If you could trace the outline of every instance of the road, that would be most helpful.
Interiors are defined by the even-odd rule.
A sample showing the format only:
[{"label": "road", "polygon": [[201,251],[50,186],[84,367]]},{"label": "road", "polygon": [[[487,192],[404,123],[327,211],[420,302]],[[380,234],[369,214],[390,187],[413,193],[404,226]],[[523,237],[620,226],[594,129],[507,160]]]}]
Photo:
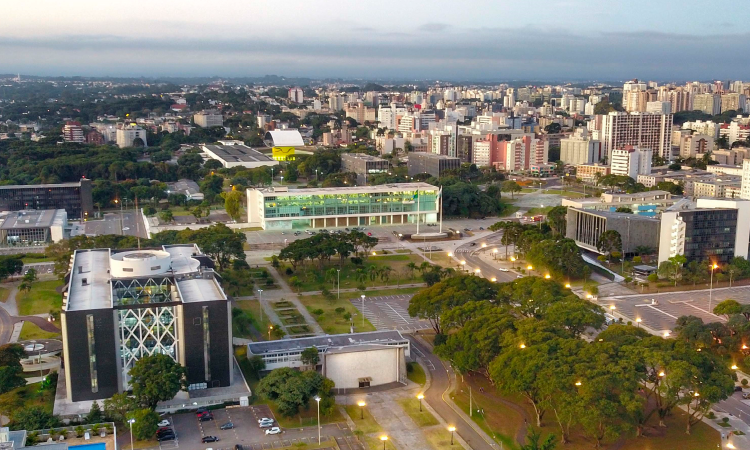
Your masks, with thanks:
[{"label": "road", "polygon": [[84,223],[85,233],[89,235],[124,234],[125,235],[146,237],[145,226],[141,221],[138,221],[136,213],[132,211],[123,211],[122,214],[119,212],[112,212],[104,213],[104,220],[91,220]]},{"label": "road", "polygon": [[500,271],[501,262],[489,262],[479,257],[477,252],[482,251],[481,244],[487,244],[485,251],[492,251],[486,249],[498,248],[502,247],[499,242],[502,232],[497,232],[464,244],[458,247],[454,253],[455,258],[466,261],[465,269],[472,271],[479,267],[482,276],[488,279],[495,278],[499,282],[507,282],[515,280],[518,277],[516,273],[509,271]]},{"label": "road", "polygon": [[412,351],[423,359],[430,373],[431,379],[430,387],[424,393],[426,399],[429,404],[447,423],[455,426],[457,434],[474,450],[493,450],[496,448],[488,442],[473,428],[477,424],[469,423],[449,405],[445,399],[450,385],[449,374],[449,368],[423,344],[413,336],[409,336]]},{"label": "road", "polygon": [[7,312],[4,308],[0,307],[0,345],[3,345],[9,342],[11,336],[13,331],[13,326],[16,320]]},{"label": "road", "polygon": [[750,424],[750,405],[749,405],[743,401],[741,392],[735,392],[731,397],[715,405],[715,409],[721,410],[731,414],[737,417],[747,424]]}]

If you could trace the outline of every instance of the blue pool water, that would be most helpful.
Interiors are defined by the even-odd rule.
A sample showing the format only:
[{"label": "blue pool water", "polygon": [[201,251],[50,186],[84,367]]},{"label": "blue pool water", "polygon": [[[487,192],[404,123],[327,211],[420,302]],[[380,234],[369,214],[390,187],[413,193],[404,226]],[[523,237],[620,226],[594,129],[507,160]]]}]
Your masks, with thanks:
[{"label": "blue pool water", "polygon": [[71,446],[68,447],[69,450],[106,450],[106,444],[104,443],[93,443],[95,444],[90,444]]}]

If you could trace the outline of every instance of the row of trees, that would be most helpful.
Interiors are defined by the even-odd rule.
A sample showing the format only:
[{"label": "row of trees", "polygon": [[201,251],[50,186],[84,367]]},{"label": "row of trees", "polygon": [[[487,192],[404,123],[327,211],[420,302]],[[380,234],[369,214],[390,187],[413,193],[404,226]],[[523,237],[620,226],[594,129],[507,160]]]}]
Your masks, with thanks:
[{"label": "row of trees", "polygon": [[365,258],[378,242],[376,238],[359,231],[351,231],[347,233],[320,233],[305,239],[300,239],[289,243],[279,254],[279,259],[290,262],[294,270],[308,259],[312,261],[318,260],[319,266],[322,269],[325,262],[330,261],[332,257],[338,255],[340,267],[344,264],[346,258],[355,253]]},{"label": "row of trees", "polygon": [[652,336],[641,329],[628,325],[612,325],[589,343],[580,338],[604,325],[604,311],[598,306],[579,298],[557,282],[530,276],[510,283],[496,284],[474,277],[453,277],[415,295],[410,304],[409,313],[430,320],[436,328],[435,353],[451,361],[454,368],[462,373],[475,372],[488,377],[503,394],[522,396],[535,411],[537,426],[555,425],[563,443],[570,441],[574,431],[579,431],[599,446],[630,432],[639,436],[652,417],[658,417],[660,426],[665,426],[665,419],[678,405],[687,408],[686,432],[703,417],[712,404],[731,395],[734,386],[733,377],[728,365],[712,351],[699,352],[695,341]]},{"label": "row of trees", "polygon": [[678,282],[697,284],[709,281],[712,272],[716,282],[729,281],[730,285],[735,281],[739,279],[745,279],[750,277],[750,262],[743,257],[739,256],[733,258],[728,265],[719,265],[709,260],[698,261],[696,260],[688,261],[684,255],[676,255],[662,262],[659,266],[657,273],[650,276],[649,281],[655,282],[659,279],[665,279],[670,281],[676,286]]},{"label": "row of trees", "polygon": [[[322,415],[327,416],[333,412],[335,405],[335,399],[333,394],[334,382],[314,370],[299,371],[291,368],[280,368],[272,371],[260,380],[256,390],[257,394],[264,398],[275,402],[280,413],[287,417],[291,417],[298,413],[301,409],[308,410],[310,406],[310,400],[317,395],[320,399],[320,411]],[[306,364],[312,366],[317,363],[317,351],[306,350]]]}]

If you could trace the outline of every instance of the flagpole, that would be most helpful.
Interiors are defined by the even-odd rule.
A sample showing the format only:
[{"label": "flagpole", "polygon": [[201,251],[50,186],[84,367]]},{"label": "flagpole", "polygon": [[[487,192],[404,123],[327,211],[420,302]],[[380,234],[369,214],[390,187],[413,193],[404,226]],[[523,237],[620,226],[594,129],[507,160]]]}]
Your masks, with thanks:
[{"label": "flagpole", "polygon": [[440,210],[439,211],[440,215],[439,226],[439,232],[442,233],[442,228],[443,210],[443,206],[442,185],[440,188],[439,194],[440,202],[439,206]]},{"label": "flagpole", "polygon": [[417,213],[416,217],[417,225],[417,235],[419,234],[420,210],[420,201],[418,187],[416,191],[417,201]]}]

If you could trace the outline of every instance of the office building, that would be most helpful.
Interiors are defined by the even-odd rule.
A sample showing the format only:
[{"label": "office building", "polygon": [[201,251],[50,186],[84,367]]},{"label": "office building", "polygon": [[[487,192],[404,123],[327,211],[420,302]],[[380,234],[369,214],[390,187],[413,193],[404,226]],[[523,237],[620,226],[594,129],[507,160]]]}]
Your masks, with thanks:
[{"label": "office building", "polygon": [[671,103],[667,101],[651,101],[647,102],[645,111],[649,113],[662,114],[668,114],[672,113]]},{"label": "office building", "polygon": [[656,190],[630,194],[624,193],[602,193],[601,198],[582,198],[578,199],[568,198],[562,198],[562,206],[572,207],[577,209],[594,210],[614,212],[619,208],[628,208],[632,210],[634,215],[642,215],[650,217],[657,217],[660,212],[669,207],[683,197],[676,197],[665,191]]},{"label": "office building", "polygon": [[500,161],[491,161],[499,168],[508,171],[519,171],[530,170],[531,164],[547,164],[548,160],[549,141],[545,139],[538,139],[531,136],[527,135],[512,140],[500,142]]},{"label": "office building", "polygon": [[413,223],[437,223],[439,209],[438,188],[426,183],[397,183],[375,186],[346,187],[342,188],[292,189],[287,187],[251,188],[247,189],[247,201],[248,221],[251,227],[256,226],[268,230],[278,229],[282,230],[297,229],[381,225]]},{"label": "office building", "polygon": [[0,212],[0,246],[32,246],[58,242],[64,239],[67,222],[67,212],[63,209],[55,210],[28,210],[8,212]]},{"label": "office building", "polygon": [[646,175],[651,173],[652,159],[652,153],[651,149],[637,146],[626,146],[620,149],[613,149],[611,155],[611,172],[613,175],[628,176],[635,180],[641,174]]},{"label": "office building", "polygon": [[661,263],[676,255],[684,255],[689,262],[694,261],[701,262],[707,260],[717,264],[727,264],[736,256],[748,257],[748,242],[750,238],[750,201],[744,200],[714,199],[698,199],[694,209],[680,209],[663,211],[661,220],[658,262]]},{"label": "office building", "polygon": [[394,383],[405,383],[406,376],[405,369],[406,358],[410,357],[410,342],[397,331],[377,331],[362,333],[334,335],[251,343],[247,345],[247,357],[260,356],[265,364],[265,372],[284,367],[295,368],[304,368],[301,357],[302,350],[313,347],[317,348],[320,359],[319,366],[323,375],[334,381],[337,389],[365,388]]},{"label": "office building", "polygon": [[613,149],[623,148],[627,146],[637,146],[651,149],[653,153],[667,159],[671,159],[671,142],[673,118],[672,114],[633,113],[612,112],[606,115],[601,116],[601,137],[605,153],[609,157]]},{"label": "office building", "polygon": [[256,150],[241,144],[235,145],[203,145],[202,149],[209,158],[220,161],[225,168],[239,167],[254,168],[265,166],[277,166],[279,162],[268,156]]},{"label": "office building", "polygon": [[575,134],[569,137],[560,139],[560,160],[565,164],[571,165],[588,164],[599,162],[604,156],[602,144],[599,140],[593,138],[588,132],[587,128],[580,128],[576,130]]},{"label": "office building", "polygon": [[109,249],[76,250],[71,259],[69,280],[64,292],[61,319],[64,360],[64,379],[68,402],[105,399],[130,389],[129,371],[141,357],[157,354],[166,355],[186,368],[188,394],[209,395],[212,388],[229,387],[233,380],[233,363],[231,331],[231,314],[227,298],[218,281],[213,268],[213,262],[194,245],[168,245],[159,250],[116,251]]},{"label": "office building", "polygon": [[357,174],[357,185],[363,185],[367,184],[368,176],[384,173],[388,173],[390,169],[390,164],[387,160],[365,154],[357,153],[343,153],[341,156],[341,172],[352,172]]},{"label": "office building", "polygon": [[734,193],[741,189],[741,177],[731,176],[723,176],[712,179],[697,180],[692,183],[692,196],[698,198],[733,198]]},{"label": "office building", "polygon": [[223,126],[223,118],[222,114],[218,111],[214,110],[206,110],[194,114],[193,118],[194,124],[203,128],[218,127]]},{"label": "office building", "polygon": [[72,121],[68,121],[62,128],[62,133],[64,142],[68,142],[83,143],[85,140],[83,128],[79,122]]},{"label": "office building", "polygon": [[595,181],[599,178],[610,174],[611,167],[607,165],[596,163],[591,164],[580,164],[576,166],[576,177],[580,179],[584,182],[590,183]]},{"label": "office building", "polygon": [[[142,143],[144,148],[148,146],[146,130],[142,128],[134,123],[129,124],[124,124],[116,129],[116,142],[119,148],[138,146]],[[141,141],[136,142],[137,139]]]},{"label": "office building", "polygon": [[705,93],[703,94],[698,94],[693,96],[693,110],[704,112],[705,114],[714,115],[721,113],[721,96],[715,94]]},{"label": "office building", "polygon": [[298,103],[303,103],[304,101],[304,92],[302,88],[298,87],[293,87],[289,89],[288,93],[288,97],[291,102]]},{"label": "office building", "polygon": [[195,181],[188,179],[181,179],[176,182],[167,183],[168,186],[167,195],[176,194],[180,194],[185,195],[186,200],[203,201],[204,199],[204,194],[200,191],[200,187]]},{"label": "office building", "polygon": [[721,96],[721,112],[744,110],[746,106],[746,97],[743,93],[726,93]]},{"label": "office building", "polygon": [[577,245],[582,248],[597,253],[602,253],[597,249],[602,234],[606,231],[613,230],[618,232],[621,237],[623,253],[627,256],[634,253],[636,247],[645,246],[657,248],[659,241],[659,220],[645,215],[638,215],[634,214],[573,208],[569,207],[566,216],[567,223],[566,230],[566,237],[575,240]]},{"label": "office building", "polygon": [[460,170],[461,162],[460,158],[443,155],[438,155],[424,152],[416,153],[409,153],[407,165],[408,169],[408,175],[413,177],[418,174],[428,173],[434,177],[439,178],[448,170]]},{"label": "office building", "polygon": [[70,219],[86,219],[93,216],[93,205],[91,180],[83,178],[78,182],[72,183],[29,185],[10,185],[0,186],[0,211],[40,210],[59,209],[64,209]]}]

